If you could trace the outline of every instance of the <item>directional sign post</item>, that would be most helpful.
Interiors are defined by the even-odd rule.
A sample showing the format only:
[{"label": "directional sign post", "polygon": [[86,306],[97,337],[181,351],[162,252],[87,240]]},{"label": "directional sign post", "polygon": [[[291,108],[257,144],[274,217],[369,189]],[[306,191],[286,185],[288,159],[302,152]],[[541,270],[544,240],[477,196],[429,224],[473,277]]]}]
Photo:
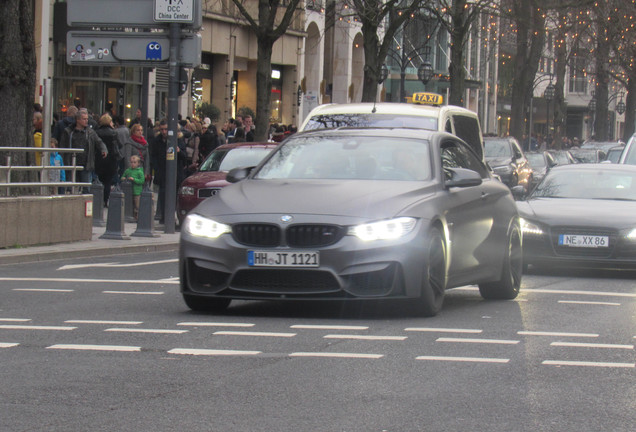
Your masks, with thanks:
[{"label": "directional sign post", "polygon": [[[67,63],[74,65],[117,65],[151,67],[169,65],[168,124],[169,131],[166,156],[164,217],[166,233],[175,233],[176,175],[178,152],[178,105],[180,70],[181,66],[196,67],[201,63],[201,36],[192,32],[202,27],[201,0],[67,0],[67,21],[72,30],[67,33]],[[147,29],[159,29],[159,33]]]}]

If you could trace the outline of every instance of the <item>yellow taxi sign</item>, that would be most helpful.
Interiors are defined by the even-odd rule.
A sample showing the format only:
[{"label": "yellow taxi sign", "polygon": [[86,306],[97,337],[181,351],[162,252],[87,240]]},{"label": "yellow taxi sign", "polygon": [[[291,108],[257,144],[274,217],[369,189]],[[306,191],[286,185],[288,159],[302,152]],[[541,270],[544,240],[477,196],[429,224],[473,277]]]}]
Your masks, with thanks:
[{"label": "yellow taxi sign", "polygon": [[443,102],[443,96],[439,94],[423,92],[419,92],[417,93],[413,93],[412,98],[412,103],[418,104],[433,105],[441,105]]}]

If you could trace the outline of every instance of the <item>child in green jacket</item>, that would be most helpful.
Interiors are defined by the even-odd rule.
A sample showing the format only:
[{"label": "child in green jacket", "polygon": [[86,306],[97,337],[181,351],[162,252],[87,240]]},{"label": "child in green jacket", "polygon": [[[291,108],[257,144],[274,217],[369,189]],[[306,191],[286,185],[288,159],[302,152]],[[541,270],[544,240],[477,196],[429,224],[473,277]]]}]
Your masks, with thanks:
[{"label": "child in green jacket", "polygon": [[130,168],[126,169],[123,174],[121,180],[128,180],[132,182],[133,206],[133,210],[134,218],[137,219],[138,215],[140,201],[140,197],[145,181],[145,177],[143,169],[140,165],[140,160],[139,156],[134,155],[130,157]]}]

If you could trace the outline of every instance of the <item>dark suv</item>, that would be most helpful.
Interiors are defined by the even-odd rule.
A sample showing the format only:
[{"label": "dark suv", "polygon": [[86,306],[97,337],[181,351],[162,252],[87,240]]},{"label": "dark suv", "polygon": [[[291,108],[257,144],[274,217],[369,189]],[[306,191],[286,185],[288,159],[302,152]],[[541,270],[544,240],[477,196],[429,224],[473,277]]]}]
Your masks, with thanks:
[{"label": "dark suv", "polygon": [[486,161],[503,182],[511,188],[518,185],[522,185],[527,193],[532,182],[533,172],[517,140],[512,137],[484,137],[485,157]]}]

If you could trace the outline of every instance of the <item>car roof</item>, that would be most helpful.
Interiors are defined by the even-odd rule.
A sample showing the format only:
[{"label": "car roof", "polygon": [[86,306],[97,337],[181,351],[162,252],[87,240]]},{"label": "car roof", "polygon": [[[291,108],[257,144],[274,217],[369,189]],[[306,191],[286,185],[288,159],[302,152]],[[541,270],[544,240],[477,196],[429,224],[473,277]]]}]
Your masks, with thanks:
[{"label": "car roof", "polygon": [[463,141],[454,135],[444,132],[420,129],[399,127],[391,128],[386,127],[378,128],[360,128],[343,127],[332,129],[317,129],[300,132],[290,136],[290,138],[316,135],[321,136],[358,136],[363,135],[373,137],[382,137],[426,139],[429,140],[438,135],[442,135],[454,138],[456,140]]},{"label": "car roof", "polygon": [[636,165],[617,164],[597,163],[586,163],[582,164],[572,164],[556,166],[552,169],[559,172],[562,171],[578,171],[582,170],[589,171],[598,171],[603,170],[607,171],[624,172],[628,172],[636,174]]},{"label": "car roof", "polygon": [[221,145],[215,148],[215,150],[232,149],[240,147],[271,148],[275,147],[280,144],[276,142],[238,142],[236,143],[229,143]]}]

